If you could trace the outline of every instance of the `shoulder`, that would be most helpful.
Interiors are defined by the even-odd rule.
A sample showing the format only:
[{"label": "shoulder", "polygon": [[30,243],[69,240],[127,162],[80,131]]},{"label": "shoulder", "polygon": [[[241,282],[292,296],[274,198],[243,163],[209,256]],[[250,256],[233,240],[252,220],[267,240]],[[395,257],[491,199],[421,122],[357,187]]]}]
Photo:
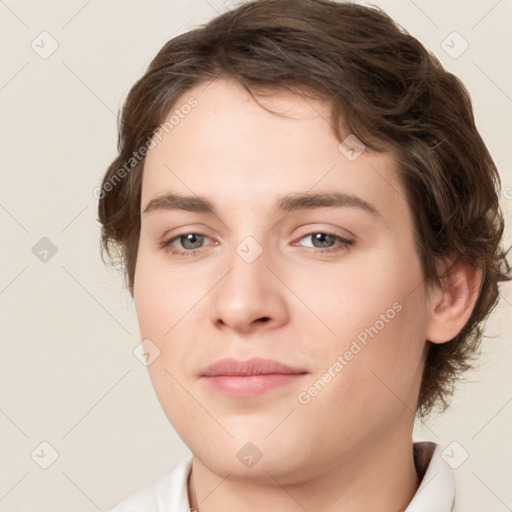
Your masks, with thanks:
[{"label": "shoulder", "polygon": [[187,512],[189,508],[187,485],[187,481],[192,463],[192,455],[185,459],[169,473],[163,475],[132,494],[107,512]]}]

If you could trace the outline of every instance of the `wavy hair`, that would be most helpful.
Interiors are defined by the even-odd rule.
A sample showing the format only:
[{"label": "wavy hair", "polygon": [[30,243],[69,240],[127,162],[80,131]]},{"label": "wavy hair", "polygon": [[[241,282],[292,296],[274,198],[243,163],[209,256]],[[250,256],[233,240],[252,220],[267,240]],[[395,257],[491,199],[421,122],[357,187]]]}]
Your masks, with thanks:
[{"label": "wavy hair", "polygon": [[257,90],[272,87],[310,94],[331,104],[332,129],[341,142],[340,121],[367,146],[376,151],[392,150],[396,156],[398,169],[414,217],[415,241],[426,285],[440,285],[442,277],[438,263],[447,257],[454,261],[461,259],[482,270],[481,290],[470,318],[458,335],[448,342],[436,345],[427,340],[427,355],[416,412],[424,418],[436,405],[444,410],[461,373],[470,368],[483,335],[484,322],[499,300],[499,282],[511,279],[507,253],[501,245],[504,223],[499,201],[501,183],[498,171],[476,127],[470,97],[462,81],[445,70],[437,58],[379,8],[326,0],[254,0],[218,16],[207,23],[168,41],[152,60],[143,76],[134,84],[125,101],[119,120],[118,155],[108,168],[102,182],[98,208],[102,256],[106,253],[111,262],[119,262],[132,297],[140,228],[141,189],[144,159],[140,154],[180,97],[194,86],[220,77],[235,79],[253,96]]}]

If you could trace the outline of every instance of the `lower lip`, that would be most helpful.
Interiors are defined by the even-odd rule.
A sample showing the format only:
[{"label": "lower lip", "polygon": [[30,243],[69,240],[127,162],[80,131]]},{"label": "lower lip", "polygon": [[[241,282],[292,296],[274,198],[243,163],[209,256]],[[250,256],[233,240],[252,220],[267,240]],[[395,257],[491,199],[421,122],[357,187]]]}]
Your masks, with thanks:
[{"label": "lower lip", "polygon": [[222,393],[233,396],[256,396],[264,393],[270,390],[287,385],[296,381],[307,374],[266,374],[264,375],[236,376],[214,376],[210,377],[206,376],[202,377],[208,386]]}]

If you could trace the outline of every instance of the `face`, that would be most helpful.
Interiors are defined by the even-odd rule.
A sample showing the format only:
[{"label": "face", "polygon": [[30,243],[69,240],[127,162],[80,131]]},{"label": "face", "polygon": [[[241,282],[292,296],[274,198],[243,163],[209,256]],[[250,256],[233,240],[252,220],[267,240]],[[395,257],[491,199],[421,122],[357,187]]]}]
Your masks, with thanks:
[{"label": "face", "polygon": [[[215,473],[265,480],[269,472],[283,483],[309,477],[370,452],[371,447],[410,438],[423,366],[427,302],[419,259],[415,249],[413,221],[392,154],[350,149],[350,143],[340,147],[329,125],[329,105],[280,90],[259,100],[266,106],[287,115],[281,117],[264,110],[235,81],[219,80],[192,88],[177,101],[168,133],[160,132],[146,158],[142,189],[140,244],[135,275],[134,296],[142,339],[156,358],[148,367],[159,401],[178,434],[201,462]],[[295,375],[256,377],[204,377],[206,368],[225,357],[244,361],[255,358],[277,361],[295,370]],[[262,459],[252,467],[242,462],[247,455]],[[181,108],[189,102],[194,108]]]}]

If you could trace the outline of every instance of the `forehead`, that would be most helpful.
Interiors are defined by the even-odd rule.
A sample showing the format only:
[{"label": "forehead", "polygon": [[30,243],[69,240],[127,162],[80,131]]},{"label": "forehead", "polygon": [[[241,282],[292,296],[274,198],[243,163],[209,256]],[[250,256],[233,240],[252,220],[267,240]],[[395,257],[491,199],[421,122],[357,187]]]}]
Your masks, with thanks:
[{"label": "forehead", "polygon": [[[297,95],[286,90],[274,88],[258,91],[257,100],[275,114],[261,107],[242,86],[233,80],[223,79],[197,85],[178,98],[162,126],[167,128],[153,138],[155,145],[147,154],[144,170],[142,208],[153,196],[172,191],[182,194],[206,196],[222,203],[243,206],[272,204],[272,198],[288,193],[322,190],[335,190],[359,196],[391,215],[401,213],[397,210],[406,206],[404,189],[399,181],[394,156],[389,153],[376,153],[365,149],[353,160],[354,153],[346,152],[346,145],[341,148],[331,126],[331,104]],[[351,134],[345,130],[344,138]]]}]

